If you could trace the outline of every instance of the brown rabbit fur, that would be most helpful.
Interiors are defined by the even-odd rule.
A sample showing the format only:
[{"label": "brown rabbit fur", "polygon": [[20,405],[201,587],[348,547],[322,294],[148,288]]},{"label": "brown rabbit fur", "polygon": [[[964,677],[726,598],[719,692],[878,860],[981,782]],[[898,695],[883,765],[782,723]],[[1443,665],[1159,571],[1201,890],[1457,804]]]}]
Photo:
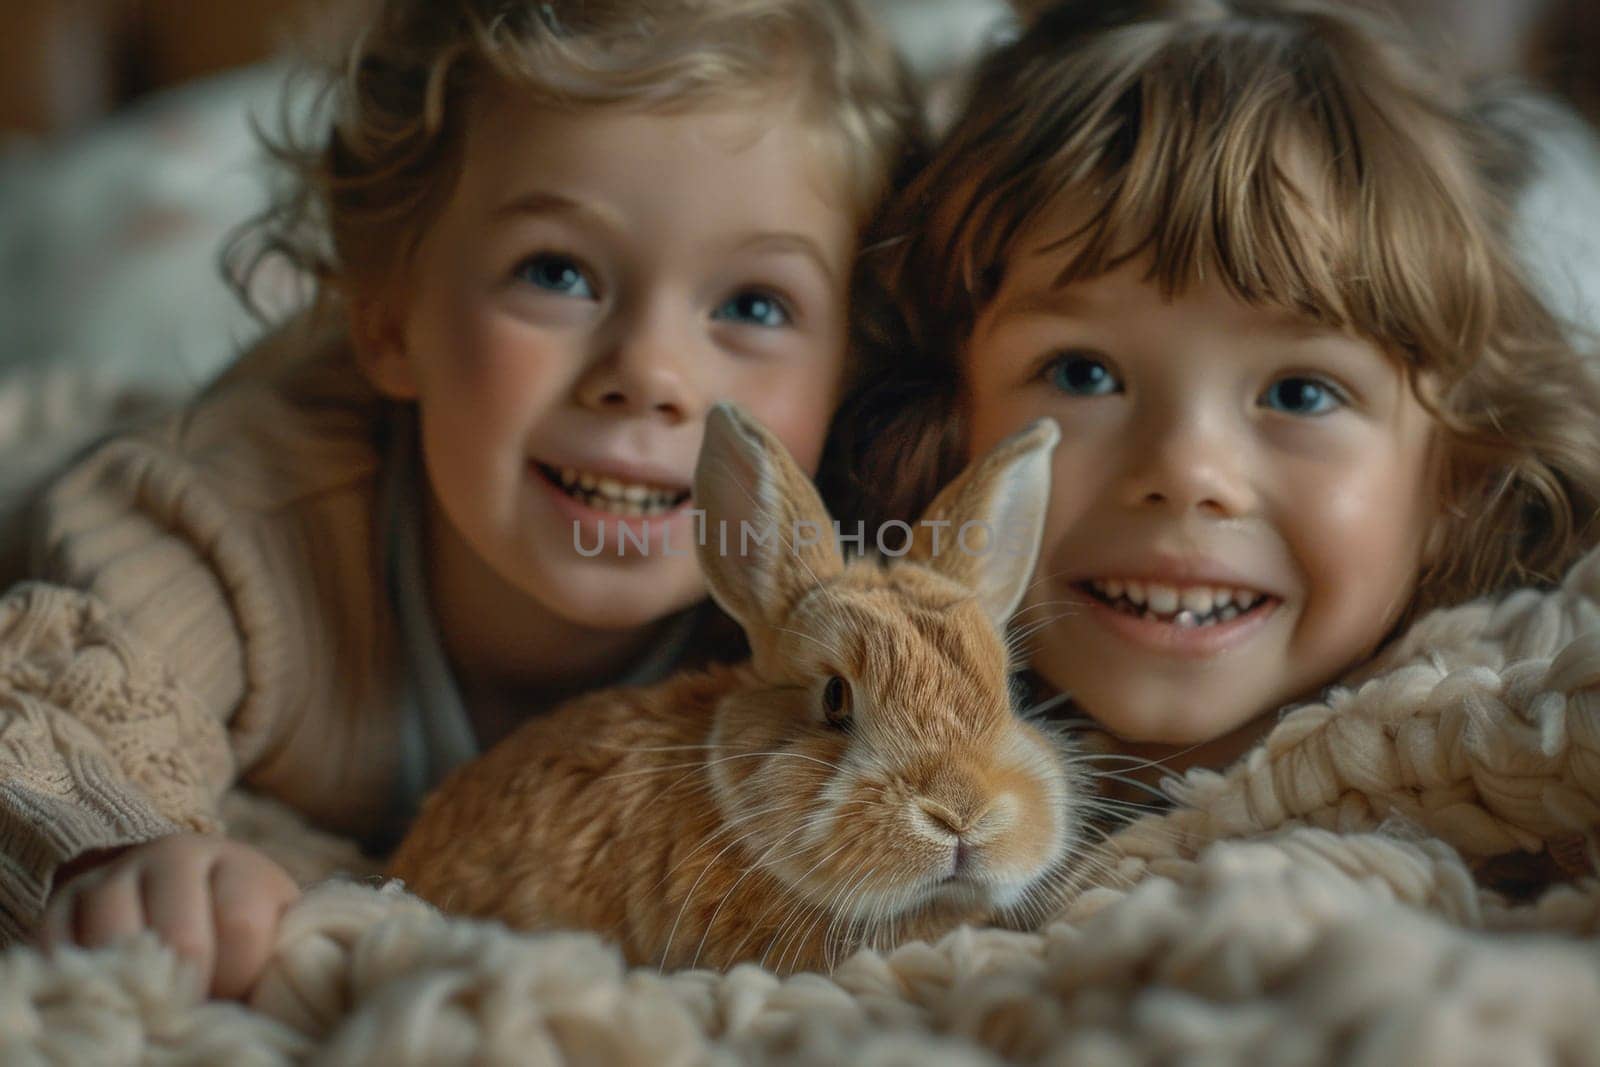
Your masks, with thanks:
[{"label": "brown rabbit fur", "polygon": [[[779,972],[830,966],[856,947],[938,936],[963,921],[1031,922],[1064,884],[1082,827],[1075,767],[1058,733],[1013,711],[1003,627],[1032,573],[1048,497],[1048,457],[1059,431],[1045,419],[1003,443],[949,486],[932,505],[904,559],[844,561],[817,491],[776,440],[729,404],[710,415],[695,480],[695,499],[707,516],[699,556],[714,598],[744,627],[754,652],[749,663],[678,676],[656,686],[596,692],[529,722],[481,758],[453,772],[429,798],[389,867],[411,890],[449,911],[500,920],[519,928],[586,928],[614,938],[630,961],[672,967],[759,961]],[[1020,538],[1021,551],[979,551],[973,536],[958,551],[955,535],[969,519]],[[739,551],[740,521],[780,535]],[[940,548],[926,520],[947,520]],[[727,551],[719,546],[719,521],[727,522]]]}]

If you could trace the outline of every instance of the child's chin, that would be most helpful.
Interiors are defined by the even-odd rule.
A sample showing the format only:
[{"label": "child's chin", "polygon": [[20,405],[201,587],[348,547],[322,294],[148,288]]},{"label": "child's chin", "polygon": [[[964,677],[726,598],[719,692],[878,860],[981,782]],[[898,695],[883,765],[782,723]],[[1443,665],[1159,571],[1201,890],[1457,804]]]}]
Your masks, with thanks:
[{"label": "child's chin", "polygon": [[566,583],[560,613],[570,621],[587,628],[602,630],[632,629],[647,626],[679,613],[704,599],[706,593],[696,570],[690,583],[674,573],[664,573],[647,568],[634,568],[631,572],[595,575],[593,581],[582,580]]},{"label": "child's chin", "polygon": [[1182,747],[1206,743],[1229,733],[1243,723],[1235,711],[1254,706],[1257,694],[1212,693],[1198,706],[1193,692],[1180,695],[1143,692],[1130,694],[1106,693],[1088,694],[1080,710],[1122,741],[1139,745]]}]

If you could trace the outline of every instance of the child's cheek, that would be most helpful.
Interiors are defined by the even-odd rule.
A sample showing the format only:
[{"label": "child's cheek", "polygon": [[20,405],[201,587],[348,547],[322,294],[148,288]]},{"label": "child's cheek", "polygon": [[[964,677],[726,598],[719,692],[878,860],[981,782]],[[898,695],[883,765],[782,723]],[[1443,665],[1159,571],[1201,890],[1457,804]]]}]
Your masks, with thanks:
[{"label": "child's cheek", "polygon": [[761,387],[750,390],[748,399],[741,400],[746,408],[782,441],[797,464],[808,474],[815,475],[824,446],[826,432],[836,400],[836,375],[821,372],[780,383],[760,383]]}]

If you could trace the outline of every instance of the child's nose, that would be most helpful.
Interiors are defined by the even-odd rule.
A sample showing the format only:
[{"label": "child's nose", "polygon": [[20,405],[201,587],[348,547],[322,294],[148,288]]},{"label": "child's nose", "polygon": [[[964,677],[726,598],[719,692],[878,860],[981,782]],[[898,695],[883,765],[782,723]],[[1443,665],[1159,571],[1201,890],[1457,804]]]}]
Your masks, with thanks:
[{"label": "child's nose", "polygon": [[1128,506],[1163,508],[1179,514],[1194,511],[1215,518],[1234,518],[1248,513],[1253,496],[1248,475],[1247,447],[1229,427],[1200,415],[1189,413],[1173,417],[1145,418],[1133,429],[1136,442],[1128,461],[1121,495]]},{"label": "child's nose", "polygon": [[654,414],[673,422],[698,421],[704,417],[703,405],[694,381],[692,341],[663,322],[645,320],[624,328],[587,369],[578,386],[579,401],[594,409],[629,415]]}]

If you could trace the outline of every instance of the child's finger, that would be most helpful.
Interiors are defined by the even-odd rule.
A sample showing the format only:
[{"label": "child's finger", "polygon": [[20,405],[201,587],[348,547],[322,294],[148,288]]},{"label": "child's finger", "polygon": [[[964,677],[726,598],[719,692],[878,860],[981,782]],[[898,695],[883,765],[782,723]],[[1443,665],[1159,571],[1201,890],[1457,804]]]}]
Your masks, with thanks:
[{"label": "child's finger", "polygon": [[103,946],[137,933],[145,927],[145,921],[136,872],[129,870],[115,873],[77,895],[73,939],[85,947]]},{"label": "child's finger", "polygon": [[[34,937],[35,943],[42,949],[48,951],[60,946],[76,942],[78,911],[83,896],[102,885],[115,867],[113,862],[104,862],[74,870],[84,857],[58,869],[53,887]],[[102,850],[97,854],[109,860],[113,859],[112,850]]]},{"label": "child's finger", "polygon": [[61,946],[73,943],[79,893],[74,889],[63,889],[52,896],[40,924],[36,937],[37,946],[48,953]]},{"label": "child's finger", "polygon": [[211,913],[215,922],[216,961],[210,993],[217,998],[242,998],[252,989],[270,957],[283,904],[268,873],[253,865],[223,862],[212,868],[210,881]]},{"label": "child's finger", "polygon": [[141,890],[147,922],[164,943],[196,967],[203,986],[210,986],[215,959],[214,929],[211,917],[212,904],[209,898],[208,883],[212,861],[210,857],[177,855],[168,862],[147,867],[141,874]]}]

